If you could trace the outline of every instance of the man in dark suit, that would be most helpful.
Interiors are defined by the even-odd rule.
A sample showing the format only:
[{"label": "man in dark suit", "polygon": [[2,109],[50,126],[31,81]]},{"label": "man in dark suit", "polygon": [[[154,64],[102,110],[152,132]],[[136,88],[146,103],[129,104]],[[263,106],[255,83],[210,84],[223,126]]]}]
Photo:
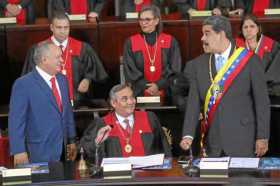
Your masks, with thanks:
[{"label": "man in dark suit", "polygon": [[67,153],[67,159],[74,160],[76,155],[76,147],[74,142],[75,138],[75,129],[72,109],[69,97],[66,77],[58,73],[60,71],[62,59],[61,54],[61,49],[49,41],[38,44],[34,53],[34,59],[36,66],[33,71],[18,79],[16,81],[13,86],[10,104],[9,121],[9,127],[10,152],[14,157],[14,164],[21,164],[31,162],[40,162],[57,161],[61,159],[62,152]]},{"label": "man in dark suit", "polygon": [[183,149],[187,150],[191,146],[199,119],[200,109],[203,108],[204,119],[205,123],[201,125],[202,129],[202,148],[208,156],[232,156],[251,157],[255,154],[259,157],[265,154],[268,149],[269,129],[270,111],[268,94],[265,79],[260,60],[254,53],[242,48],[236,48],[232,40],[231,26],[229,21],[225,17],[219,16],[213,16],[208,18],[204,21],[202,29],[203,35],[201,39],[205,53],[188,63],[187,76],[190,82],[190,88],[185,116],[183,134],[183,138],[180,144]]},{"label": "man in dark suit", "polygon": [[165,153],[166,156],[171,156],[170,146],[169,145],[159,122],[155,114],[151,112],[137,111],[135,109],[136,101],[131,88],[126,84],[120,84],[113,87],[110,92],[110,101],[111,105],[114,109],[114,112],[109,113],[101,119],[97,119],[89,126],[81,140],[81,145],[84,149],[89,160],[93,160],[95,157],[96,146],[100,146],[99,156],[104,157],[117,157],[140,156],[155,154],[160,153]]}]

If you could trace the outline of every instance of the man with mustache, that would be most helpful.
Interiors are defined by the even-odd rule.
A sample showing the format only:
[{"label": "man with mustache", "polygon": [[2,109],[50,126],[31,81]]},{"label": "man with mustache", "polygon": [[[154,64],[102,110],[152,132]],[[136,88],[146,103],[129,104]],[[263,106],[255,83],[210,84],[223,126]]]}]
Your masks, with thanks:
[{"label": "man with mustache", "polygon": [[32,71],[24,76],[17,79],[13,86],[10,104],[9,119],[9,123],[8,127],[9,131],[10,153],[14,156],[14,165],[32,162],[46,162],[64,160],[67,153],[67,159],[75,160],[76,154],[75,136],[76,136],[72,109],[69,98],[67,80],[65,76],[59,73],[61,68],[62,57],[60,48],[48,41],[37,44],[34,53],[34,61],[36,65]]},{"label": "man with mustache", "polygon": [[244,48],[237,48],[233,42],[230,22],[225,17],[219,16],[213,16],[204,20],[202,29],[203,35],[201,39],[205,53],[187,63],[187,77],[190,83],[190,87],[186,109],[182,139],[180,145],[185,150],[189,149],[193,140],[196,128],[199,123],[199,116],[202,109],[204,120],[201,125],[201,149],[204,156],[216,157],[223,156],[248,157],[259,157],[264,155],[268,149],[268,143],[270,128],[270,114],[269,101],[265,78],[260,59],[252,52]]},{"label": "man with mustache", "polygon": [[109,93],[110,103],[114,110],[114,111],[108,114],[101,119],[96,119],[88,128],[84,133],[84,135],[81,140],[81,145],[85,151],[88,159],[93,160],[95,156],[95,151],[97,146],[100,146],[99,153],[100,157],[117,157],[140,156],[163,153],[168,156],[171,156],[170,148],[157,117],[152,112],[136,111],[135,108],[136,101],[131,88],[126,84],[120,84],[114,86]]}]

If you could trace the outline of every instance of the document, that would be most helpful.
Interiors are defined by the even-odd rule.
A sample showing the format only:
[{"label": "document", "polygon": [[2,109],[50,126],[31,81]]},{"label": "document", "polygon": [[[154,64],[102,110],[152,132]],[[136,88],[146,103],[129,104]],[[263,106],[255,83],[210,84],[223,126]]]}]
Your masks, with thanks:
[{"label": "document", "polygon": [[200,169],[228,169],[228,168],[230,157],[222,157],[220,158],[202,158],[200,162]]},{"label": "document", "polygon": [[231,158],[229,168],[248,168],[257,169],[259,165],[260,158]]},{"label": "document", "polygon": [[131,163],[133,167],[134,168],[138,168],[154,166],[162,165],[164,161],[164,154],[154,154],[156,155],[142,156],[134,156],[123,158],[103,158],[101,165],[102,166],[104,166],[104,164],[120,164],[118,165],[124,164]]}]

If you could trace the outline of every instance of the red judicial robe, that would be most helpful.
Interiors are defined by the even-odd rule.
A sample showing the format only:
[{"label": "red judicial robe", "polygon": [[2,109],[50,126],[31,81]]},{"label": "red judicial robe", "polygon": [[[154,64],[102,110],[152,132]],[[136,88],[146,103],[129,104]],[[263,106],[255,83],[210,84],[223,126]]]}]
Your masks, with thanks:
[{"label": "red judicial robe", "polygon": [[114,126],[110,133],[108,138],[101,144],[99,154],[100,157],[124,157],[136,155],[148,155],[160,153],[163,153],[167,156],[171,156],[170,146],[167,141],[160,124],[156,116],[151,112],[135,111],[134,116],[134,122],[133,131],[130,143],[132,146],[132,152],[130,153],[125,152],[124,148],[125,144],[125,140],[123,138],[122,130],[117,120],[114,112],[108,114],[101,119],[99,118],[94,120],[85,131],[83,136],[80,142],[81,146],[85,150],[88,160],[94,160],[95,150],[96,149],[94,140],[96,136],[99,129],[105,125],[112,125]]},{"label": "red judicial robe", "polygon": [[[159,89],[164,91],[167,97],[170,96],[170,86],[174,78],[181,70],[181,59],[180,50],[177,42],[175,38],[170,35],[162,33],[158,35],[154,32],[146,35],[146,38],[153,37],[157,37],[154,44],[150,45],[147,42],[147,49],[144,42],[143,35],[137,34],[130,37],[126,42],[124,48],[123,60],[124,64],[124,72],[125,78],[127,82],[131,83],[135,96],[140,96],[144,95],[144,92],[147,87],[146,86],[147,83],[156,83]],[[151,65],[148,54],[148,49],[153,60],[155,54],[155,57],[154,67]],[[157,41],[157,49],[156,53],[155,52],[156,46]],[[154,70],[150,71],[152,67]]]},{"label": "red judicial robe", "polygon": [[[68,45],[64,51],[63,54],[64,61],[62,67],[66,69],[67,73],[66,74],[68,80],[69,86],[69,90],[70,98],[74,100],[74,105],[80,103],[78,102],[84,101],[88,99],[92,99],[90,94],[92,90],[92,86],[89,87],[89,92],[85,94],[81,93],[77,91],[80,81],[85,78],[89,80],[91,85],[94,82],[102,82],[108,77],[100,60],[94,50],[87,43],[79,41],[73,38],[69,37]],[[33,59],[34,51],[36,44],[30,48],[26,57],[25,62],[23,69],[22,74],[23,75],[29,72],[34,68],[35,64]]]},{"label": "red judicial robe", "polygon": [[7,12],[6,8],[7,4],[13,4],[20,5],[22,8],[20,14],[16,17],[18,25],[19,24],[27,24],[34,23],[35,21],[35,13],[32,0],[3,0],[1,1],[0,2],[0,16],[6,16]]}]

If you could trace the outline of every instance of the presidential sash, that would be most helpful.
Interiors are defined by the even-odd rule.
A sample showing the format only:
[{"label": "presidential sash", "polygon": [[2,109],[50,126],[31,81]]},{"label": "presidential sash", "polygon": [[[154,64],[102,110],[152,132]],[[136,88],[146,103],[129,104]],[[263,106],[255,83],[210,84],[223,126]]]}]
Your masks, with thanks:
[{"label": "presidential sash", "polygon": [[239,47],[241,48],[236,49],[234,52],[225,64],[217,74],[212,82],[212,83],[207,92],[206,99],[205,97],[204,111],[204,115],[205,119],[202,125],[201,130],[202,135],[201,138],[201,147],[203,147],[203,142],[206,134],[211,124],[217,108],[222,98],[229,88],[234,80],[245,66],[249,60],[249,59],[253,54],[253,52],[244,48]]}]

